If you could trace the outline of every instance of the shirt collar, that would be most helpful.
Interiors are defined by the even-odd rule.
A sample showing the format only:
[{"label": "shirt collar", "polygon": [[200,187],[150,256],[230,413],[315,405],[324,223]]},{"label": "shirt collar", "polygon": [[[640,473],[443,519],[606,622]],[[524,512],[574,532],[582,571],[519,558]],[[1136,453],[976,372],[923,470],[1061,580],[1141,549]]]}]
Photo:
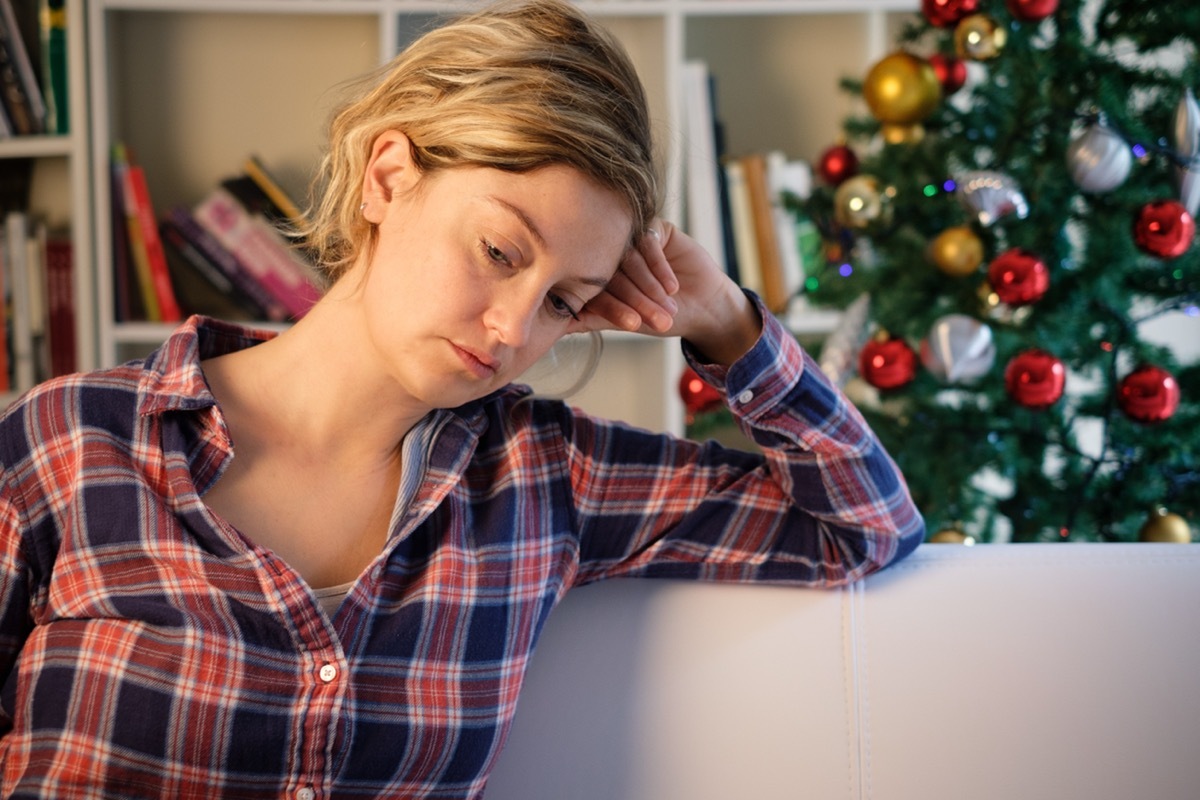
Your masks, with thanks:
[{"label": "shirt collar", "polygon": [[276,334],[271,331],[258,330],[201,316],[194,315],[176,329],[166,341],[144,361],[138,389],[138,412],[143,416],[178,410],[196,410],[214,405],[215,401],[200,367],[200,361],[250,347],[273,338]]}]

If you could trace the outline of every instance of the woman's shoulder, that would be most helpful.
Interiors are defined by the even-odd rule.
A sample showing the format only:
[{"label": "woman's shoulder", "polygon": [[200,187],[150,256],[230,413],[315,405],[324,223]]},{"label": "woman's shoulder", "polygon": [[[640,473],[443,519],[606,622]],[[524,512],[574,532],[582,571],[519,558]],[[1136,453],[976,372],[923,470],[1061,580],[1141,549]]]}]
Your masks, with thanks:
[{"label": "woman's shoulder", "polygon": [[56,377],[35,385],[6,408],[0,418],[0,431],[5,439],[11,441],[12,437],[41,438],[81,425],[96,424],[102,419],[116,415],[128,417],[136,406],[141,372],[140,362],[131,362],[117,367]]}]

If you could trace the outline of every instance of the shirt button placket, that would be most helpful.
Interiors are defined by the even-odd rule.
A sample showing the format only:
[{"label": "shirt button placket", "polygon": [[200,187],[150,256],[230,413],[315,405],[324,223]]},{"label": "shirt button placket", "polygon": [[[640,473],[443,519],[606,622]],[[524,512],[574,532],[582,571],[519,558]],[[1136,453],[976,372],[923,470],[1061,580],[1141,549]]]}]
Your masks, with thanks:
[{"label": "shirt button placket", "polygon": [[316,796],[315,790],[311,787],[306,786],[299,789],[295,794],[296,800],[314,800]]},{"label": "shirt button placket", "polygon": [[332,683],[338,676],[338,671],[335,665],[327,663],[320,667],[318,674],[319,679],[324,683]]}]

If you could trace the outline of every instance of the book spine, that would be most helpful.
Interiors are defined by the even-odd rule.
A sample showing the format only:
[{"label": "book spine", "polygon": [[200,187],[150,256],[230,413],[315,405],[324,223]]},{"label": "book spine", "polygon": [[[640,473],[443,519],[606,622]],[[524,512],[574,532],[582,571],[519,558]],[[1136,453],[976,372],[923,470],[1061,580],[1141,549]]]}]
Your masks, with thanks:
[{"label": "book spine", "polygon": [[35,381],[34,353],[30,302],[30,276],[28,259],[28,221],[24,212],[15,211],[8,213],[5,219],[6,239],[6,254],[9,266],[11,315],[12,389],[22,392],[32,387]]},{"label": "book spine", "polygon": [[192,212],[181,206],[175,206],[163,221],[163,233],[181,255],[217,287],[221,286],[214,277],[224,279],[241,306],[257,318],[279,322],[287,319],[288,311],[246,271],[245,267],[192,216]]},{"label": "book spine", "polygon": [[[142,233],[130,176],[130,166],[126,158],[124,148],[118,144],[113,149],[114,168],[120,188],[120,212],[125,224],[129,260],[133,267],[132,271],[137,278],[138,292],[147,322],[158,322],[163,320],[154,286],[154,282],[148,253]],[[114,208],[114,214],[119,213]]]},{"label": "book spine", "polygon": [[46,128],[48,132],[66,135],[70,130],[68,87],[67,36],[68,15],[64,0],[39,0],[39,30],[42,48],[42,86],[47,115]]},{"label": "book spine", "polygon": [[687,208],[688,232],[717,262],[728,270],[720,201],[719,164],[711,83],[712,79],[706,64],[700,61],[690,61],[685,64],[683,72],[684,84],[683,98],[686,106],[687,142]]},{"label": "book spine", "polygon": [[37,76],[33,68],[28,49],[23,41],[19,24],[11,0],[0,0],[0,36],[8,46],[10,59],[16,76],[26,100],[32,126],[31,134],[45,132],[46,108]]},{"label": "book spine", "polygon": [[179,322],[182,318],[182,313],[174,294],[162,242],[159,236],[157,222],[150,196],[144,170],[139,164],[129,164],[127,176],[132,196],[133,208],[138,220],[138,226],[150,271],[151,284],[158,306],[161,322]]},{"label": "book spine", "polygon": [[46,292],[50,361],[50,374],[55,377],[75,372],[77,367],[77,352],[75,318],[73,246],[69,237],[52,235],[46,242],[44,255],[47,288]]},{"label": "book spine", "polygon": [[13,60],[11,45],[6,30],[0,27],[0,107],[6,120],[5,127],[11,131],[11,135],[30,135],[37,132],[35,122],[32,116],[29,102],[23,88]]},{"label": "book spine", "polygon": [[741,285],[760,295],[763,294],[762,276],[752,213],[744,166],[740,160],[730,159],[725,166],[729,198],[731,224]]},{"label": "book spine", "polygon": [[788,295],[785,285],[775,217],[771,201],[765,157],[761,154],[752,154],[742,159],[745,168],[746,180],[759,258],[759,264],[762,275],[763,299],[769,310],[778,314],[787,307]]},{"label": "book spine", "polygon": [[12,321],[10,287],[11,259],[8,253],[7,240],[7,225],[0,221],[0,392],[9,392],[12,388],[12,364],[9,356],[12,339],[11,329]]},{"label": "book spine", "polygon": [[223,189],[217,188],[194,211],[195,217],[271,294],[295,319],[303,316],[319,298],[320,292],[308,276],[309,267],[298,260],[288,246],[263,219],[251,217],[235,198]]},{"label": "book spine", "polygon": [[303,213],[298,206],[265,167],[260,159],[255,156],[249,156],[243,166],[243,171],[259,188],[270,200],[284,217],[292,223],[298,223],[303,221]]},{"label": "book spine", "polygon": [[[191,211],[183,207],[176,207],[169,212],[166,221],[188,245],[195,257],[205,262],[225,276],[239,294],[248,301],[256,315],[271,321],[282,321],[287,319],[289,313],[286,307],[275,299],[272,294],[263,287],[225,246],[195,219]],[[185,257],[194,258],[186,252],[181,251]]]}]

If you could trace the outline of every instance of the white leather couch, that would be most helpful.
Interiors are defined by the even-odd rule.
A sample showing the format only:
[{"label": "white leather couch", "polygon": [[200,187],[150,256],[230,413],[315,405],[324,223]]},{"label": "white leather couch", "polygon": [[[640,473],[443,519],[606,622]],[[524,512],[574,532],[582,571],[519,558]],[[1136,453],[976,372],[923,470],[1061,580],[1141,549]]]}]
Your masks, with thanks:
[{"label": "white leather couch", "polygon": [[978,546],[924,545],[910,558],[852,588],[827,591],[649,581],[618,581],[573,590],[552,617],[533,662],[509,742],[486,793],[486,800],[762,800],[810,798],[817,800],[1184,800],[1200,797],[1200,545],[1047,544]]}]

